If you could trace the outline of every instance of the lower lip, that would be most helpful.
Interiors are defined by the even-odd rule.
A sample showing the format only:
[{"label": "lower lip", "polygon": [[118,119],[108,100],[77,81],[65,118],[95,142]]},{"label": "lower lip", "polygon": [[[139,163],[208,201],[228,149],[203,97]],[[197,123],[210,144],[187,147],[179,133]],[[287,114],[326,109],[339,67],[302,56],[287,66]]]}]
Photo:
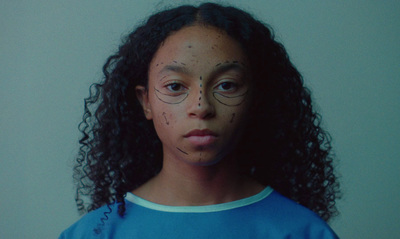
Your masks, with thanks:
[{"label": "lower lip", "polygon": [[198,146],[206,146],[211,144],[214,143],[217,137],[212,135],[206,135],[204,136],[191,136],[187,137],[188,141],[192,144]]}]

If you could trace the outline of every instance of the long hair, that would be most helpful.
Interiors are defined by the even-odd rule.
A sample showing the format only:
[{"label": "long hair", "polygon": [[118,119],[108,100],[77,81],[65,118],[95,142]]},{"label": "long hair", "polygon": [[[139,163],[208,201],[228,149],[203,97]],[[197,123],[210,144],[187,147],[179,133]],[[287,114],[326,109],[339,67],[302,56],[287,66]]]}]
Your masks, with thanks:
[{"label": "long hair", "polygon": [[337,213],[335,202],[338,196],[339,186],[333,168],[333,158],[331,154],[330,136],[320,127],[321,120],[320,115],[313,110],[310,93],[304,85],[302,77],[291,62],[283,46],[275,40],[271,28],[257,20],[247,13],[234,7],[226,7],[211,3],[205,3],[198,7],[190,6],[183,6],[160,12],[150,17],[144,25],[139,27],[126,37],[116,54],[110,56],[103,67],[104,79],[102,83],[96,83],[91,86],[90,95],[85,101],[85,112],[79,128],[83,135],[80,141],[81,146],[74,170],[74,176],[77,186],[76,201],[80,212],[90,211],[110,203],[118,203],[118,213],[122,216],[125,211],[124,195],[138,187],[158,173],[162,167],[162,155],[161,144],[151,123],[145,119],[142,108],[135,95],[135,86],[140,85],[147,86],[149,64],[155,53],[166,38],[183,27],[197,24],[216,27],[224,31],[239,43],[248,56],[254,85],[253,102],[250,111],[251,115],[238,148],[238,153],[244,172],[265,185],[269,185],[284,195],[312,210],[326,220]]}]

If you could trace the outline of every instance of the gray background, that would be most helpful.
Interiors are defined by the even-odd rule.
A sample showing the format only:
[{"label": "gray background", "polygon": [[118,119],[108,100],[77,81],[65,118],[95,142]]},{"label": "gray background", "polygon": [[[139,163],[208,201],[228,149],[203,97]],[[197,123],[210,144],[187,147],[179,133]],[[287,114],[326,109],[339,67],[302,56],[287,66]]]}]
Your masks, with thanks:
[{"label": "gray background", "polygon": [[[0,4],[0,180],[0,237],[4,239],[13,238],[56,238],[60,232],[79,218],[73,201],[72,162],[77,152],[79,133],[77,129],[83,110],[83,98],[88,95],[88,86],[101,78],[101,68],[107,56],[116,50],[122,36],[129,32],[148,15],[167,6],[167,2],[195,2],[191,1],[167,1],[151,0],[121,1],[44,1],[2,0]],[[324,124],[334,138],[333,144],[338,160],[344,198],[337,204],[342,214],[330,224],[341,238],[398,238],[400,231],[400,175],[400,1],[277,1],[266,0],[242,1],[237,0],[229,2],[252,13],[258,18],[273,26],[279,39],[284,43],[293,61],[304,76],[307,85],[312,89],[315,101],[323,116]]]}]

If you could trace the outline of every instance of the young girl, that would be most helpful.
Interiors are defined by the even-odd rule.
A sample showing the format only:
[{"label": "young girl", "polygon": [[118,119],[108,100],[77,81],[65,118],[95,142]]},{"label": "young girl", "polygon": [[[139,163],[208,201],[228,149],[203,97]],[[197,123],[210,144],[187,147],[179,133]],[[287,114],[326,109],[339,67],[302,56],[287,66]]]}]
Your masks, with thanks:
[{"label": "young girl", "polygon": [[337,238],[325,222],[336,214],[335,202],[338,192],[338,185],[333,171],[329,136],[320,128],[320,117],[312,108],[310,93],[303,85],[302,78],[290,61],[283,46],[275,41],[270,29],[240,9],[207,3],[198,7],[183,6],[155,14],[143,25],[129,35],[116,54],[109,57],[103,69],[105,77],[104,83],[96,84],[85,102],[85,113],[80,128],[84,135],[80,142],[82,146],[74,171],[77,188],[76,202],[81,212],[92,211],[61,234],[60,238]]}]

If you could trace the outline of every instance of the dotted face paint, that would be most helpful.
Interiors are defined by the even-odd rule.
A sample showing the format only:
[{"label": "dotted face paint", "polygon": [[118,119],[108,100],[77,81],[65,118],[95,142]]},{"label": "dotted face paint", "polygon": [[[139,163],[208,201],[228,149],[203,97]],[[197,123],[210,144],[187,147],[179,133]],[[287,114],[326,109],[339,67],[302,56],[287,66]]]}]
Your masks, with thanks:
[{"label": "dotted face paint", "polygon": [[179,94],[174,93],[170,92],[162,92],[162,90],[157,90],[159,89],[154,88],[157,98],[161,101],[168,104],[178,104],[185,100],[188,96],[188,92],[183,93]]},{"label": "dotted face paint", "polygon": [[[248,86],[244,82],[242,70],[236,70],[239,69],[245,69],[244,65],[240,62],[236,61],[226,61],[215,65],[218,71],[222,72],[220,76],[217,77],[216,82],[212,89],[212,95],[216,100],[218,102],[226,106],[238,106],[243,103],[248,92]],[[165,87],[154,88],[157,98],[161,101],[168,104],[178,104],[184,101],[189,95],[189,89],[184,86],[181,82],[177,81],[166,82]],[[201,107],[201,102],[203,95],[203,77],[200,76],[198,104],[198,107]],[[185,71],[184,67],[175,66],[171,66],[172,70]],[[186,65],[184,62],[180,63],[176,61],[172,61],[176,64]],[[168,76],[164,76],[158,81],[162,81]]]},{"label": "dotted face paint", "polygon": [[[178,104],[185,100],[188,96],[188,89],[181,83],[177,80],[170,80],[166,81],[166,80],[169,76],[170,75],[166,75],[159,79],[159,82],[167,81],[162,85],[164,86],[158,85],[156,86],[158,87],[154,87],[154,91],[157,98],[161,101],[168,104]],[[166,68],[169,70],[181,72],[179,71],[185,71],[185,67],[184,67],[186,64],[182,62],[172,61],[177,65],[169,66]],[[181,66],[178,65],[180,64]]]},{"label": "dotted face paint", "polygon": [[233,123],[234,119],[236,114],[234,113],[233,112],[232,117],[230,121],[230,123]]},{"label": "dotted face paint", "polygon": [[186,155],[188,155],[188,153],[184,151],[177,147],[175,148],[179,150],[179,152],[180,152]]},{"label": "dotted face paint", "polygon": [[[246,125],[249,110],[252,88],[252,78],[247,56],[240,45],[226,34],[211,27],[192,26],[184,28],[169,36],[155,54],[149,67],[148,74],[148,91],[145,99],[151,109],[151,118],[157,134],[163,146],[163,159],[165,163],[171,160],[184,164],[204,166],[213,165],[228,157],[241,137],[242,128]],[[210,135],[197,135],[199,131]]]},{"label": "dotted face paint", "polygon": [[198,107],[201,107],[201,103],[200,102],[202,98],[202,86],[203,88],[202,81],[202,76],[200,76],[200,89],[199,96],[200,94]]},{"label": "dotted face paint", "polygon": [[[238,106],[243,103],[248,92],[248,85],[244,84],[244,80],[242,75],[241,70],[236,73],[232,75],[228,74],[226,77],[223,73],[219,84],[215,87],[214,87],[212,95],[218,102],[226,106]],[[220,69],[220,71],[224,72],[228,72],[232,70],[245,68],[244,64],[238,61],[227,61],[222,63],[218,63],[215,67]]]},{"label": "dotted face paint", "polygon": [[162,114],[164,118],[167,125],[169,125],[169,122],[166,116],[166,114],[164,111]]},{"label": "dotted face paint", "polygon": [[226,95],[222,93],[216,92],[213,93],[214,98],[220,103],[227,106],[237,106],[241,105],[244,101],[247,94],[247,91],[242,93],[233,95]]}]

